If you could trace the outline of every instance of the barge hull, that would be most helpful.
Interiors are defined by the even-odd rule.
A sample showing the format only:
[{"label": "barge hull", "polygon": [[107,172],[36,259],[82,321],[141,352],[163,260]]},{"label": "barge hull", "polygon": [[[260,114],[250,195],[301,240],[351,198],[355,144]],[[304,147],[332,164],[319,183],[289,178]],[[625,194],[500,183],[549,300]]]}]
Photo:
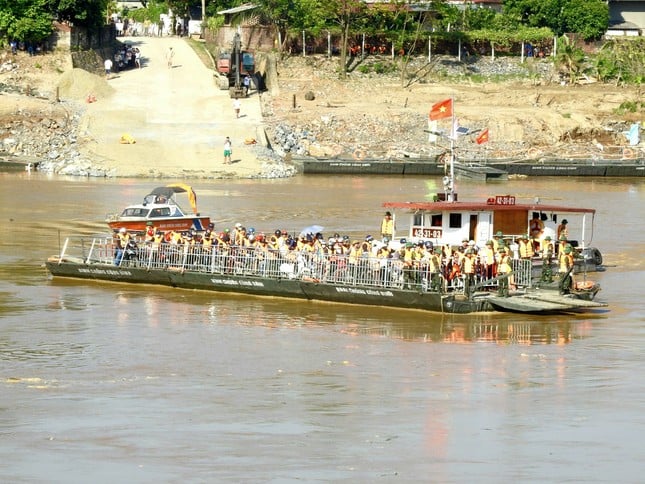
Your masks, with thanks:
[{"label": "barge hull", "polygon": [[186,271],[170,268],[163,270],[150,270],[140,267],[117,266],[101,264],[86,264],[75,261],[59,260],[54,257],[46,262],[46,267],[54,277],[61,277],[122,283],[149,284],[188,289],[276,297],[282,297],[343,303],[426,310],[435,312],[463,314],[494,310],[485,298],[471,300],[450,294],[414,291],[382,287],[352,286],[298,279],[270,279],[253,276]]}]

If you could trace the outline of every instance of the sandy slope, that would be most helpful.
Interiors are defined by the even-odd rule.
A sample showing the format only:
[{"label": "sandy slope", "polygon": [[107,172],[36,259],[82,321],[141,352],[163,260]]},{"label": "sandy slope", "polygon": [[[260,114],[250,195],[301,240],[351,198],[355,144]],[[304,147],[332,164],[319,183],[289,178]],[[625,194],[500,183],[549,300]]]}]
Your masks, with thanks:
[{"label": "sandy slope", "polygon": [[[86,133],[82,145],[86,153],[114,168],[115,175],[120,177],[139,176],[191,177],[251,176],[259,173],[261,164],[243,143],[246,138],[256,138],[256,129],[261,123],[260,107],[257,94],[242,100],[241,118],[235,118],[228,92],[217,89],[211,72],[200,60],[188,44],[177,38],[155,38],[138,37],[122,40],[138,47],[142,51],[143,65],[141,69],[123,71],[107,81],[114,89],[113,95],[88,105],[82,124],[82,131]],[[233,143],[233,165],[223,165],[223,144],[226,136],[230,136]],[[169,46],[175,50],[173,67],[168,69],[165,56]],[[120,144],[121,134],[129,134],[136,140],[136,144]]]}]

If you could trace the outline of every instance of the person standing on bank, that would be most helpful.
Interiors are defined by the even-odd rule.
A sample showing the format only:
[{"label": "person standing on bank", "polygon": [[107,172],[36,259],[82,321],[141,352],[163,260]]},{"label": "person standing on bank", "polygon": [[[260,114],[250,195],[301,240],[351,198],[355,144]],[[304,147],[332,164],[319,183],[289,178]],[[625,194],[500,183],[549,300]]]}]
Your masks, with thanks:
[{"label": "person standing on bank", "polygon": [[110,58],[106,58],[104,62],[104,66],[106,77],[109,77],[111,74],[111,72],[113,64],[111,59]]},{"label": "person standing on bank", "polygon": [[166,56],[168,68],[172,68],[173,66],[174,51],[171,45],[168,50],[166,54]]},{"label": "person standing on bank", "polygon": [[224,164],[231,164],[232,146],[231,141],[229,137],[226,137],[224,145]]},{"label": "person standing on bank", "polygon": [[241,102],[238,97],[233,100],[233,108],[235,112],[236,116],[236,118],[239,118],[240,116]]},{"label": "person standing on bank", "polygon": [[243,79],[243,84],[245,97],[248,97],[250,88],[251,79],[249,75],[247,73]]}]

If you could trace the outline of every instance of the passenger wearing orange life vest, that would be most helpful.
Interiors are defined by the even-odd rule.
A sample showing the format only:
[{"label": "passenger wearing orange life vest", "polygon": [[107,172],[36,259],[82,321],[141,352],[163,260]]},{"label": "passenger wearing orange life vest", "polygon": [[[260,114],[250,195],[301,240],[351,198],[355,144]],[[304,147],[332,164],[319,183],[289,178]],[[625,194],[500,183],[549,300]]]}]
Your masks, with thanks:
[{"label": "passenger wearing orange life vest", "polygon": [[238,246],[243,246],[243,240],[246,236],[246,228],[242,226],[240,222],[236,223],[234,228],[231,232],[231,245]]},{"label": "passenger wearing orange life vest", "polygon": [[484,248],[481,253],[482,257],[482,261],[484,268],[484,279],[490,279],[496,276],[496,264],[494,248],[494,242],[490,239],[486,244]]},{"label": "passenger wearing orange life vest", "polygon": [[[510,263],[510,257],[504,248],[500,248],[498,252],[498,276],[502,276],[510,274],[512,270]],[[509,292],[510,276],[508,277],[501,277],[499,280],[499,285],[498,294],[503,297],[509,297]]]},{"label": "passenger wearing orange life vest", "polygon": [[381,234],[383,243],[386,244],[392,240],[394,232],[395,227],[394,226],[394,221],[391,212],[387,211],[382,221],[381,226]]},{"label": "passenger wearing orange life vest", "polygon": [[529,240],[527,235],[520,236],[518,241],[519,249],[519,254],[521,259],[531,259],[534,254],[533,244]]},{"label": "passenger wearing orange life vest", "polygon": [[358,271],[359,264],[359,260],[362,255],[361,243],[357,240],[353,240],[349,251],[347,260],[349,272],[352,278],[357,278],[359,275],[359,269]]},{"label": "passenger wearing orange life vest", "polygon": [[209,251],[211,250],[213,243],[215,239],[215,234],[213,233],[214,225],[215,224],[210,223],[202,236],[202,243],[203,247]]},{"label": "passenger wearing orange life vest", "polygon": [[164,239],[164,235],[162,231],[160,230],[156,230],[155,234],[152,241],[152,246],[157,248],[157,250],[162,242],[163,244]]},{"label": "passenger wearing orange life vest", "polygon": [[544,230],[544,223],[540,218],[539,214],[537,212],[533,214],[533,217],[529,223],[529,234],[533,243],[533,249],[536,250],[539,248],[540,239]]},{"label": "passenger wearing orange life vest", "polygon": [[433,245],[428,242],[427,249],[430,254],[429,261],[429,268],[431,275],[431,290],[439,292],[442,292],[443,288],[443,285],[441,281],[441,258],[439,254],[435,253]]},{"label": "passenger wearing orange life vest", "polygon": [[125,227],[122,227],[116,236],[115,244],[114,265],[119,266],[123,259],[127,245],[130,240],[130,235]]},{"label": "passenger wearing orange life vest", "polygon": [[469,296],[471,287],[475,284],[475,262],[476,262],[474,250],[469,248],[466,251],[462,261],[463,272],[465,276],[464,283],[464,293]]},{"label": "passenger wearing orange life vest", "polygon": [[565,235],[561,235],[558,240],[559,240],[559,242],[557,248],[557,252],[558,256],[562,256],[565,247],[570,245],[566,236]]},{"label": "passenger wearing orange life vest", "polygon": [[144,242],[147,244],[151,243],[154,238],[156,232],[152,221],[148,221],[146,224],[146,230],[144,236]]},{"label": "passenger wearing orange life vest", "polygon": [[403,264],[404,284],[404,288],[412,289],[416,279],[415,274],[415,265],[416,251],[413,243],[407,241],[405,247],[403,251]]},{"label": "passenger wearing orange life vest", "polygon": [[174,245],[180,245],[183,241],[183,237],[181,232],[175,231],[171,231],[170,238],[170,243]]},{"label": "passenger wearing orange life vest", "polygon": [[499,231],[497,231],[495,235],[493,237],[493,249],[496,254],[500,246],[504,243],[503,236],[503,232]]},{"label": "passenger wearing orange life vest", "polygon": [[156,230],[151,240],[147,243],[149,252],[153,260],[158,261],[160,253],[161,245],[164,240],[164,236],[162,231]]},{"label": "passenger wearing orange life vest", "polygon": [[551,263],[554,252],[554,246],[552,240],[550,236],[547,236],[543,239],[541,248],[542,254],[542,258],[549,264]]},{"label": "passenger wearing orange life vest", "polygon": [[559,272],[562,278],[560,286],[562,294],[568,294],[571,290],[573,286],[573,269],[574,265],[573,248],[569,245],[564,247],[563,251],[560,255],[560,263]]}]

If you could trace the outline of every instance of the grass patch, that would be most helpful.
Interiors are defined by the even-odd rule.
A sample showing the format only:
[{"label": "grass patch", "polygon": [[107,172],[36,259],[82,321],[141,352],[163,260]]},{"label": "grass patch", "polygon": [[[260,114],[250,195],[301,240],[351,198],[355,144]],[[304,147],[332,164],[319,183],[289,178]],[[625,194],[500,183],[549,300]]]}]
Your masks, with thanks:
[{"label": "grass patch", "polygon": [[204,42],[199,40],[190,38],[186,38],[185,41],[194,51],[200,59],[205,66],[210,69],[215,69],[214,60],[206,49]]},{"label": "grass patch", "polygon": [[645,103],[641,101],[625,101],[620,104],[618,108],[615,109],[615,113],[619,115],[623,115],[629,113],[635,113],[645,108]]}]

